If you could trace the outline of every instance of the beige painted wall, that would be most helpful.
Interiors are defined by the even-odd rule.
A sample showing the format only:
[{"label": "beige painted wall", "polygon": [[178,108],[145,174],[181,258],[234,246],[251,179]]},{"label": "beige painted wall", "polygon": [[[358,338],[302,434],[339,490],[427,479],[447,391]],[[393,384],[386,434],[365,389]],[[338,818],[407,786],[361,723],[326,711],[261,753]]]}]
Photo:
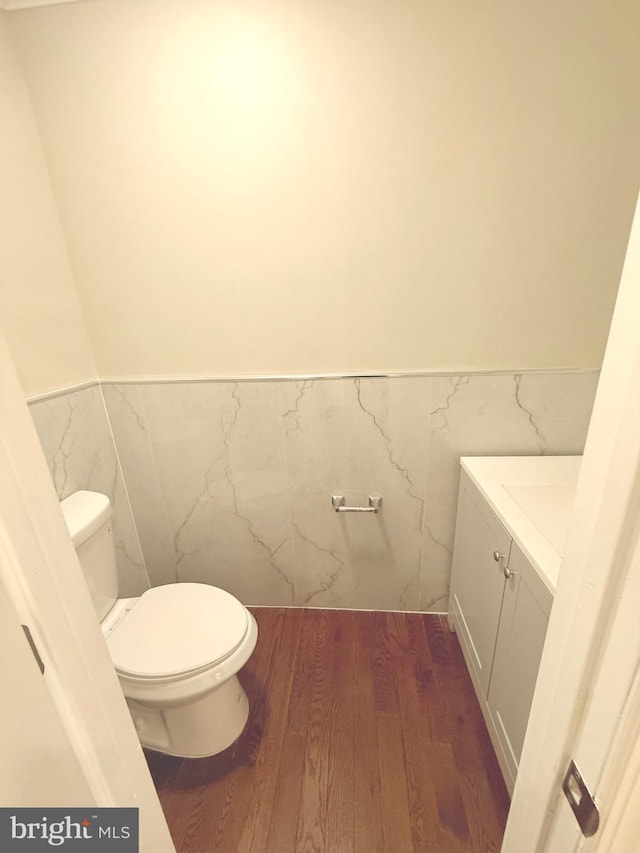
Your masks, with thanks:
[{"label": "beige painted wall", "polygon": [[98,0],[15,13],[14,26],[40,126],[100,373],[104,377],[215,374],[592,366],[600,364],[640,176],[640,55],[637,36],[640,8],[635,0],[596,4],[499,0],[495,3],[358,0],[287,0],[266,4],[257,0]]},{"label": "beige painted wall", "polygon": [[27,396],[96,378],[96,369],[72,274],[39,138],[24,80],[11,44],[8,13],[0,12],[0,324],[4,328],[20,379]]}]

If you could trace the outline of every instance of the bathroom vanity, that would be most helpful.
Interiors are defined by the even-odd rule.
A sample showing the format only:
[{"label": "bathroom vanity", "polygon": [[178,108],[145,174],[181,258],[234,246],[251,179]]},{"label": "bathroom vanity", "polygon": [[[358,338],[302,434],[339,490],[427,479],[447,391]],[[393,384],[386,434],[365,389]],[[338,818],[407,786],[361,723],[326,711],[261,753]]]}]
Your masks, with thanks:
[{"label": "bathroom vanity", "polygon": [[571,514],[581,460],[579,456],[556,457],[462,457],[461,472],[448,618],[452,629],[456,631],[509,793],[513,791],[566,536]]}]

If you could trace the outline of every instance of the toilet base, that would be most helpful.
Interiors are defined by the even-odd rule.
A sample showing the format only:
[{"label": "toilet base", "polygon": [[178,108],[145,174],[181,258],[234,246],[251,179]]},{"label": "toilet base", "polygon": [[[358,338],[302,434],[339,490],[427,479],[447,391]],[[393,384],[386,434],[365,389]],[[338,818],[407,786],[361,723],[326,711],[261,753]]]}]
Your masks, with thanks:
[{"label": "toilet base", "polygon": [[235,674],[213,691],[194,701],[164,709],[147,707],[137,701],[127,698],[127,703],[142,746],[171,755],[194,758],[206,757],[219,753],[228,747],[239,737],[247,722],[249,711],[248,697]]}]

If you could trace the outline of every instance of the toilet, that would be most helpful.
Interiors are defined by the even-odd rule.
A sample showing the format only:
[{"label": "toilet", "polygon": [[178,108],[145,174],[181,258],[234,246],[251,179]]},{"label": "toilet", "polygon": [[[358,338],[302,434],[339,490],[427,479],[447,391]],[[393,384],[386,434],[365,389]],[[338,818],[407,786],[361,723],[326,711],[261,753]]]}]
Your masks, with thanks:
[{"label": "toilet", "polygon": [[62,511],[88,585],[93,603],[141,743],[151,749],[182,757],[205,757],[221,752],[238,738],[248,720],[249,702],[236,674],[253,653],[257,639],[257,624],[252,614],[231,594],[214,586],[198,583],[175,583],[153,588],[134,598],[118,598],[118,584],[111,520],[111,503],[104,494],[79,490],[61,502]]}]

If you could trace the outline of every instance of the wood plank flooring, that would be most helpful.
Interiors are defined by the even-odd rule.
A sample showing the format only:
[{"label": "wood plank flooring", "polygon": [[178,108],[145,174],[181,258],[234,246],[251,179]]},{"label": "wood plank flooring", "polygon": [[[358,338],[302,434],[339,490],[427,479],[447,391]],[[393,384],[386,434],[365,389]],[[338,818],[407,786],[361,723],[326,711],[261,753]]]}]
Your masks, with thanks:
[{"label": "wood plank flooring", "polygon": [[147,752],[148,761],[178,853],[427,853],[498,853],[510,803],[455,635],[450,632],[443,617],[429,615],[294,609],[254,608],[260,636],[253,656],[240,675],[250,700],[250,719],[240,739],[226,751],[209,759],[183,759]]}]

